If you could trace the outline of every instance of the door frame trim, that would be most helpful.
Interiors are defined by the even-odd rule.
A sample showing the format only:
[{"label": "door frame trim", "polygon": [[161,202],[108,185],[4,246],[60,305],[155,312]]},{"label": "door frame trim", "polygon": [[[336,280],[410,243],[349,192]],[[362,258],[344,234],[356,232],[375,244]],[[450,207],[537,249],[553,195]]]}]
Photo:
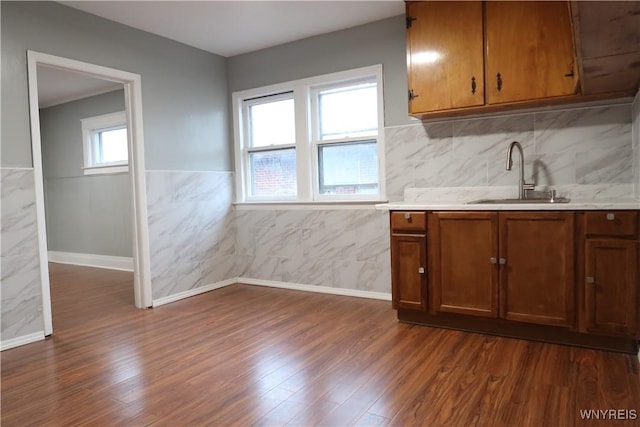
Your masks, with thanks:
[{"label": "door frame trim", "polygon": [[152,306],[152,295],[150,265],[149,235],[146,196],[146,185],[144,155],[144,143],[142,113],[141,75],[57,56],[28,50],[27,55],[29,102],[29,109],[31,128],[32,157],[34,170],[36,201],[36,214],[40,264],[44,328],[45,337],[53,332],[47,246],[46,221],[44,201],[44,190],[37,77],[37,67],[42,66],[68,71],[91,77],[123,84],[127,119],[129,162],[129,173],[131,185],[133,224],[134,295],[136,308],[147,308]]}]

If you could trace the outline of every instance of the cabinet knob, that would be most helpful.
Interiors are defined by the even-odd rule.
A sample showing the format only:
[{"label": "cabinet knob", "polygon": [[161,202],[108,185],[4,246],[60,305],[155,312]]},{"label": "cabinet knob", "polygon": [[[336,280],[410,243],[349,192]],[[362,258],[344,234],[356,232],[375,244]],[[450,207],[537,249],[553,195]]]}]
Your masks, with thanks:
[{"label": "cabinet knob", "polygon": [[424,274],[425,272],[425,271],[424,267],[419,267],[418,271],[420,275],[421,274]]},{"label": "cabinet knob", "polygon": [[615,214],[613,213],[607,213],[606,215],[606,219],[610,221],[616,220],[615,219]]},{"label": "cabinet knob", "polygon": [[408,221],[406,222],[411,222],[412,220],[411,214],[409,213],[404,213],[404,219]]},{"label": "cabinet knob", "polygon": [[586,277],[586,283],[590,284],[594,284],[595,282],[595,281],[594,277]]},{"label": "cabinet knob", "polygon": [[506,265],[507,262],[505,258],[500,258],[499,260],[499,264],[502,265]]},{"label": "cabinet knob", "polygon": [[493,264],[497,264],[497,259],[495,257],[491,257],[490,259],[490,263]]}]

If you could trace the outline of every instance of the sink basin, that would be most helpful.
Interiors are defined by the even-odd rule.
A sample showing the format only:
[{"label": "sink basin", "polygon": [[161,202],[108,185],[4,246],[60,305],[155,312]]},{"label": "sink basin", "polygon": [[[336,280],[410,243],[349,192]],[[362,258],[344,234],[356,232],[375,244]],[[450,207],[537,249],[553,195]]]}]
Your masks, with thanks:
[{"label": "sink basin", "polygon": [[557,197],[554,199],[515,199],[511,198],[503,199],[482,199],[468,202],[467,204],[547,204],[564,203],[568,203],[570,199],[562,197]]}]

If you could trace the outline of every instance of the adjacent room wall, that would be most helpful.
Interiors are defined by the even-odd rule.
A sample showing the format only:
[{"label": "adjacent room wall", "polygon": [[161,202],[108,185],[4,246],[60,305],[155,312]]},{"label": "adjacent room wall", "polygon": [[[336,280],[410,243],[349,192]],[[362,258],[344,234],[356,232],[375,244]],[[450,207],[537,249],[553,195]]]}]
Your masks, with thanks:
[{"label": "adjacent room wall", "polygon": [[9,2],[1,2],[2,60],[2,167],[31,167],[26,64],[26,50],[32,50],[140,74],[142,78],[142,93],[145,145],[145,162],[148,170],[166,170],[229,171],[232,165],[228,129],[228,100],[225,58],[73,9],[54,2]]},{"label": "adjacent room wall", "polygon": [[[206,247],[220,247],[218,236],[205,233],[212,227],[211,217],[228,224],[231,196],[222,199],[221,204],[209,203],[203,215],[189,216],[192,204],[181,203],[183,194],[190,194],[197,199],[202,196],[189,190],[188,186],[212,179],[220,183],[219,192],[232,194],[232,144],[229,138],[228,96],[225,58],[73,9],[54,2],[2,2],[1,7],[1,111],[2,223],[1,280],[2,344],[21,342],[43,335],[42,303],[35,217],[35,195],[31,149],[27,79],[27,49],[113,68],[141,75],[147,193],[166,194],[168,205],[151,206],[152,200],[148,197],[149,215],[150,252],[155,253],[172,244],[175,232],[174,219],[189,217],[189,225],[181,224],[180,233],[196,238],[207,234]],[[203,285],[210,278],[227,275],[222,263],[215,257],[204,262],[202,276],[191,282],[168,283],[163,273],[169,271],[173,277],[194,264],[188,259],[179,256],[162,265],[156,262],[151,265],[153,299]],[[182,179],[185,173],[191,177],[188,181]]]},{"label": "adjacent room wall", "polygon": [[130,178],[128,173],[90,175],[83,175],[83,140],[81,119],[125,110],[124,90],[120,90],[46,108],[40,110],[40,119],[47,226],[48,251],[52,251],[125,257],[132,257],[132,227]]}]

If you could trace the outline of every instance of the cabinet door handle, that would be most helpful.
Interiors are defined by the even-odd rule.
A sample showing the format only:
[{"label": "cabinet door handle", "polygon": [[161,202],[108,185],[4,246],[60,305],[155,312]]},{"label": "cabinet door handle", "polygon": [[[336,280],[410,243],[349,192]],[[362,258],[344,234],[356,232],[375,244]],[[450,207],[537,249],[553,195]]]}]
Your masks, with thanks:
[{"label": "cabinet door handle", "polygon": [[413,222],[412,221],[412,218],[410,213],[404,213],[404,219],[409,223]]},{"label": "cabinet door handle", "polygon": [[616,220],[615,219],[615,214],[613,213],[607,213],[606,215],[606,219],[610,221]]},{"label": "cabinet door handle", "polygon": [[502,83],[502,78],[501,73],[497,73],[497,90],[500,91],[501,91],[503,82]]},{"label": "cabinet door handle", "polygon": [[506,265],[507,262],[505,258],[500,258],[499,260],[499,264],[502,265]]},{"label": "cabinet door handle", "polygon": [[472,76],[471,81],[471,93],[474,94],[476,93],[476,80],[475,76]]},{"label": "cabinet door handle", "polygon": [[595,281],[594,277],[586,277],[586,283],[590,284],[594,284],[595,282]]},{"label": "cabinet door handle", "polygon": [[424,267],[419,267],[418,271],[420,275],[421,274],[424,274],[425,272],[425,271]]},{"label": "cabinet door handle", "polygon": [[497,259],[495,257],[491,257],[490,259],[490,263],[493,264],[497,264]]}]

